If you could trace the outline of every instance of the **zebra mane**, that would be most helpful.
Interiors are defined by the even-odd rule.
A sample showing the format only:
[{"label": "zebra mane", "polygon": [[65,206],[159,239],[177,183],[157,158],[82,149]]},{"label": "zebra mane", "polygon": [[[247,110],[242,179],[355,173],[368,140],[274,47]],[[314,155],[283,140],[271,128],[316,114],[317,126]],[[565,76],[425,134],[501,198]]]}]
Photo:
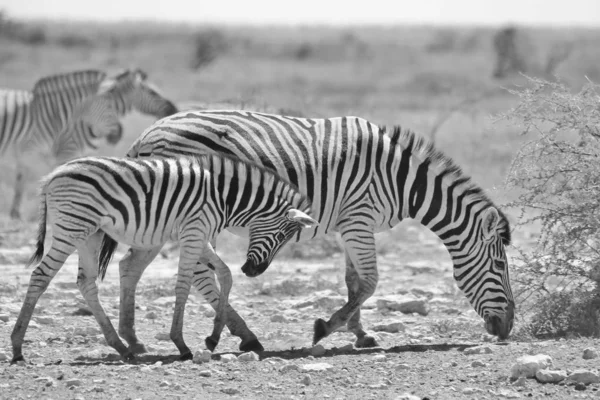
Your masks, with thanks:
[{"label": "zebra mane", "polygon": [[251,172],[255,171],[268,176],[273,179],[275,183],[280,182],[286,186],[290,187],[294,191],[299,194],[300,204],[305,205],[308,209],[312,204],[309,198],[303,193],[300,190],[296,185],[279,175],[274,171],[251,161],[241,160],[238,158],[228,154],[217,153],[209,153],[211,154],[193,155],[187,155],[181,156],[197,160],[201,164],[209,163],[212,164],[216,160],[224,164],[226,162],[230,162],[235,166],[241,166],[251,173]]},{"label": "zebra mane", "polygon": [[399,126],[394,126],[390,134],[387,133],[387,127],[380,128],[380,134],[387,135],[390,139],[392,146],[399,146],[404,149],[411,148],[411,154],[415,155],[419,158],[429,160],[433,168],[440,173],[444,172],[449,176],[463,180],[468,187],[469,195],[493,207],[498,211],[500,218],[498,229],[504,245],[509,245],[511,241],[511,231],[509,222],[506,216],[493,202],[485,193],[481,187],[471,180],[455,162],[451,158],[435,148],[433,144],[424,138],[407,129],[403,129]]},{"label": "zebra mane", "polygon": [[74,87],[87,89],[91,92],[95,92],[100,84],[106,78],[106,73],[98,70],[82,70],[73,72],[46,76],[40,79],[36,82],[33,89],[33,93],[37,96],[63,92],[71,89]]}]

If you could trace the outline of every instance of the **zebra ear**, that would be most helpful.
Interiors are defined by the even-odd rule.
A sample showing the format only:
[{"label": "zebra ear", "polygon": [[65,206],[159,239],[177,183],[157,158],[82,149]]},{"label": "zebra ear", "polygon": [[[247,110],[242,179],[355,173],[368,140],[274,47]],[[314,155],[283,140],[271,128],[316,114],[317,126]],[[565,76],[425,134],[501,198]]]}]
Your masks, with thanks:
[{"label": "zebra ear", "polygon": [[497,226],[499,222],[500,218],[499,214],[496,208],[490,207],[484,211],[483,216],[483,222],[482,226],[483,234],[485,238],[489,238],[495,235],[496,233]]},{"label": "zebra ear", "polygon": [[287,219],[294,221],[300,224],[305,228],[310,228],[313,226],[317,226],[318,222],[305,213],[299,210],[295,209],[290,209],[287,214]]}]

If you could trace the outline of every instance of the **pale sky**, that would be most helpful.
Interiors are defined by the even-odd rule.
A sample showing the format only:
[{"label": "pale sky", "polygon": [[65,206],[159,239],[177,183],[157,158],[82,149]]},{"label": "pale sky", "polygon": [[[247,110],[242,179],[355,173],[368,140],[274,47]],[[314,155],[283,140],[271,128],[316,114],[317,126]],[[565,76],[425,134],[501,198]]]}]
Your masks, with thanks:
[{"label": "pale sky", "polygon": [[441,24],[474,24],[481,25],[515,23],[542,25],[577,25],[600,26],[600,0],[364,0],[360,1],[350,0],[158,0],[0,0],[0,9],[6,10],[11,17],[116,21],[125,19],[243,24],[394,24],[410,23]]}]

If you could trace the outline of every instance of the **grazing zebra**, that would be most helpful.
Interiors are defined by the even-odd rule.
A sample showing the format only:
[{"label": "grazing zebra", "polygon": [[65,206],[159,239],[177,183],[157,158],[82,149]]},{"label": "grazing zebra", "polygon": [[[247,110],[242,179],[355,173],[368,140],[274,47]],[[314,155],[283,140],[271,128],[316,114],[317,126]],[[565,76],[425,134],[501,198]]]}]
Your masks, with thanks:
[{"label": "grazing zebra", "polygon": [[[303,240],[334,232],[340,232],[345,248],[348,302],[327,321],[319,319],[315,322],[313,342],[317,342],[344,324],[355,334],[357,347],[377,346],[376,341],[364,331],[360,321],[360,305],[374,293],[378,279],[374,233],[389,229],[405,218],[415,219],[435,233],[444,243],[453,261],[456,282],[485,323],[487,332],[506,339],[512,329],[515,306],[510,284],[505,248],[510,242],[510,229],[508,220],[473,182],[448,158],[411,132],[395,127],[392,134],[360,117],[344,117],[325,119],[309,119],[242,111],[199,111],[179,113],[161,120],[150,127],[131,145],[128,157],[169,156],[211,153],[228,154],[244,160],[252,160],[274,171],[297,186],[312,201],[315,219],[320,223],[316,228],[302,231],[296,240]],[[217,300],[210,270],[198,263],[194,284],[211,303]],[[130,289],[125,281],[121,281],[121,314],[133,315],[135,285]],[[119,327],[121,333],[136,342],[132,317]],[[248,277],[263,273],[264,268],[244,266],[243,271]],[[140,265],[128,265],[129,270],[145,268],[142,259]],[[231,322],[240,318],[232,312],[228,317]]]},{"label": "grazing zebra", "polygon": [[[98,274],[103,275],[119,240],[135,249],[151,261],[168,239],[180,242],[180,258],[177,276],[175,312],[171,329],[171,337],[185,360],[191,358],[191,352],[184,342],[182,333],[184,306],[189,293],[194,265],[200,260],[218,275],[221,291],[213,333],[207,340],[207,345],[216,346],[224,323],[224,315],[232,282],[230,270],[217,256],[209,242],[225,227],[249,227],[251,237],[245,265],[250,268],[266,268],[280,248],[302,229],[317,222],[307,215],[311,204],[294,186],[261,167],[214,155],[203,156],[138,160],[103,157],[81,158],[64,164],[46,177],[42,189],[37,248],[29,264],[43,260],[32,273],[23,306],[12,333],[13,363],[22,359],[22,345],[25,333],[38,299],[69,256],[77,249],[79,256],[78,287],[90,307],[108,342],[124,359],[132,359],[133,353],[121,341],[99,302],[96,281]],[[43,256],[47,221],[52,229],[52,245],[47,254]],[[121,270],[121,278],[127,281],[128,271]]]},{"label": "grazing zebra", "polygon": [[177,109],[172,102],[162,96],[154,86],[147,81],[147,75],[142,71],[137,69],[125,71],[115,76],[109,77],[103,71],[87,70],[44,77],[36,82],[32,91],[0,90],[0,154],[5,154],[9,151],[15,152],[17,161],[15,191],[10,211],[11,218],[20,218],[20,206],[24,189],[24,175],[25,165],[21,156],[23,152],[41,149],[50,149],[55,158],[62,162],[87,149],[96,149],[99,139],[104,138],[111,144],[116,144],[122,136],[122,126],[117,119],[134,109],[161,118],[176,113]]}]

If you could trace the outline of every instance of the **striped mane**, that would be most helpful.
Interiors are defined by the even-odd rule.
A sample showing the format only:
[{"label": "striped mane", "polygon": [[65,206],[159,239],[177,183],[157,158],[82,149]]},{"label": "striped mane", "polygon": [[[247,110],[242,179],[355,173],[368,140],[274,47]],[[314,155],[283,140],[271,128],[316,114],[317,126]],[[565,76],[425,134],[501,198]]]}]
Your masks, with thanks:
[{"label": "striped mane", "polygon": [[424,138],[407,129],[402,130],[400,126],[394,126],[389,135],[385,126],[380,129],[380,134],[389,136],[391,142],[391,146],[399,146],[403,149],[411,149],[411,154],[420,159],[428,159],[430,162],[430,167],[439,173],[443,173],[455,180],[463,180],[467,187],[470,197],[484,202],[490,206],[496,208],[500,216],[499,232],[504,244],[509,245],[511,241],[511,233],[509,221],[504,213],[494,204],[481,187],[471,180],[452,159],[435,148],[433,144]]},{"label": "striped mane", "polygon": [[66,87],[68,91],[75,86],[86,91],[92,92],[96,92],[100,84],[106,76],[106,73],[96,70],[84,70],[74,72],[47,76],[38,80],[34,85],[33,92],[36,96],[46,95],[64,92]]}]

